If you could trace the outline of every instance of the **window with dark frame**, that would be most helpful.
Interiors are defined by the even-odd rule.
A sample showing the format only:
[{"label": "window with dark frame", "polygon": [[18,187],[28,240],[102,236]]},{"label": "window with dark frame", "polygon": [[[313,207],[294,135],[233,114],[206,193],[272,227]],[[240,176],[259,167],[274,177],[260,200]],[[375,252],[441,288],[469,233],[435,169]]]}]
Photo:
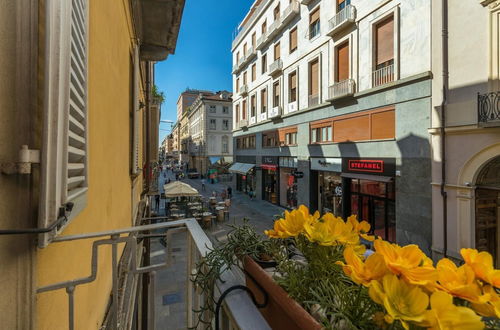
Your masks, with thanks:
[{"label": "window with dark frame", "polygon": [[261,74],[265,74],[263,73],[267,72],[267,54],[263,54],[261,58]]},{"label": "window with dark frame", "polygon": [[251,80],[252,82],[256,80],[256,65],[255,62],[252,66],[251,71]]},{"label": "window with dark frame", "polygon": [[313,127],[312,127],[310,131],[311,133],[311,137],[310,139],[312,144],[319,143],[333,142],[333,132],[332,125],[333,124],[329,123],[321,126]]},{"label": "window with dark frame", "polygon": [[315,105],[319,103],[319,87],[320,89],[319,82],[319,59],[316,59],[309,63],[309,106]]},{"label": "window with dark frame", "polygon": [[311,39],[315,37],[320,34],[320,9],[319,7],[317,8],[311,12],[310,16],[309,31],[309,39]]},{"label": "window with dark frame", "polygon": [[375,25],[374,33],[375,37],[374,44],[375,42],[375,56],[374,60],[375,70],[373,74],[372,83],[373,87],[380,85],[393,81],[394,81],[394,67],[393,69],[394,61],[394,15],[392,15]]},{"label": "window with dark frame", "polygon": [[337,12],[339,12],[345,8],[346,6],[350,5],[351,0],[337,0]]},{"label": "window with dark frame", "polygon": [[274,46],[274,61],[278,60],[279,58],[280,60],[280,42],[277,42]]},{"label": "window with dark frame", "polygon": [[278,2],[278,5],[274,8],[273,13],[274,21],[278,20],[280,17],[280,5]]},{"label": "window with dark frame", "polygon": [[242,105],[242,119],[245,120],[246,118],[247,105],[247,101],[245,100],[243,100]]},{"label": "window with dark frame", "polygon": [[251,96],[251,104],[250,102],[251,110],[251,117],[255,117],[256,115],[256,96],[255,94]]}]

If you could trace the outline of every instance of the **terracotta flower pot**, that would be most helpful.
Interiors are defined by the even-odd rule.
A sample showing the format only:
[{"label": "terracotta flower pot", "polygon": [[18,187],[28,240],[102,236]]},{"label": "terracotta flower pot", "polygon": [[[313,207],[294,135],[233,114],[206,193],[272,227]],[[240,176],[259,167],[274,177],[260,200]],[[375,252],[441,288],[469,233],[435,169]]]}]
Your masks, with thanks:
[{"label": "terracotta flower pot", "polygon": [[[243,258],[244,268],[260,285],[268,293],[268,302],[267,306],[259,310],[270,326],[274,330],[300,330],[298,329],[307,330],[322,329],[321,324],[317,321],[301,306],[286,293],[283,288],[278,285],[269,274],[265,271],[250,257]],[[265,299],[262,292],[252,279],[246,275],[246,285],[253,293],[258,303],[263,303]]]}]

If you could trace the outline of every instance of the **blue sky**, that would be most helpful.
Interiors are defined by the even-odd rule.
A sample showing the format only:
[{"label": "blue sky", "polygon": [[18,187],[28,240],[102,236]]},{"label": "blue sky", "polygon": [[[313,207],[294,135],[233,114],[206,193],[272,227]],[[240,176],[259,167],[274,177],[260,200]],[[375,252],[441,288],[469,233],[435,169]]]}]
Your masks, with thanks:
[{"label": "blue sky", "polygon": [[[156,86],[165,93],[165,102],[162,106],[162,120],[176,120],[176,102],[179,94],[187,88],[199,89],[216,91],[225,89],[231,91],[232,87],[232,68],[231,45],[233,32],[237,26],[241,22],[254,0],[186,0],[182,21],[175,54],[168,57],[166,61],[161,62],[156,65]],[[169,132],[164,130],[170,130],[170,124],[162,123],[160,127],[160,142]]]}]

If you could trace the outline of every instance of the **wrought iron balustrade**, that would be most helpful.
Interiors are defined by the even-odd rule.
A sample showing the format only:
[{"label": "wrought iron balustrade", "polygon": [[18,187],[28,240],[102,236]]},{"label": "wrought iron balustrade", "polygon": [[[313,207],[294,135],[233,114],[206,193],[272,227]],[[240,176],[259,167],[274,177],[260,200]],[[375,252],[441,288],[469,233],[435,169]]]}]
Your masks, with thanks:
[{"label": "wrought iron balustrade", "polygon": [[483,124],[491,124],[495,123],[500,125],[500,91],[495,92],[491,92],[484,94],[478,94],[478,123]]}]

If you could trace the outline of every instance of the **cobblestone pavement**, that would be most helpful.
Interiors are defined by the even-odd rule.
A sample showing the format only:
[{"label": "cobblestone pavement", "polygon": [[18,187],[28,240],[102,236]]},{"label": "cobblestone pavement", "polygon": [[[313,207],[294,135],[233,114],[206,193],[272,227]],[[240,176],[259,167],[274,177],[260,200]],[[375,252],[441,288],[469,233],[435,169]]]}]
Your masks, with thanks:
[{"label": "cobblestone pavement", "polygon": [[[172,262],[171,267],[158,272],[155,281],[155,316],[156,330],[186,329],[186,297],[187,265],[187,239],[186,234],[175,235],[170,243],[172,252]],[[285,209],[260,200],[252,200],[246,195],[233,190],[229,218],[229,222],[216,225],[205,231],[211,240],[215,242],[224,240],[231,228],[226,224],[230,223],[241,224],[244,218],[248,219],[248,223],[254,227],[261,234],[266,229],[272,228],[274,216],[282,213]],[[197,189],[204,198],[211,197],[214,190],[217,194],[217,199],[221,202],[220,193],[227,187],[226,183],[211,184],[207,182],[205,191],[202,190],[201,179],[185,179],[181,180]],[[158,240],[152,243],[151,262],[158,263],[165,259],[165,248]],[[159,179],[160,190],[162,193],[165,179],[162,174]],[[163,200],[158,211],[158,215],[164,215]],[[171,181],[175,180],[174,174],[170,172],[166,175]]]}]

